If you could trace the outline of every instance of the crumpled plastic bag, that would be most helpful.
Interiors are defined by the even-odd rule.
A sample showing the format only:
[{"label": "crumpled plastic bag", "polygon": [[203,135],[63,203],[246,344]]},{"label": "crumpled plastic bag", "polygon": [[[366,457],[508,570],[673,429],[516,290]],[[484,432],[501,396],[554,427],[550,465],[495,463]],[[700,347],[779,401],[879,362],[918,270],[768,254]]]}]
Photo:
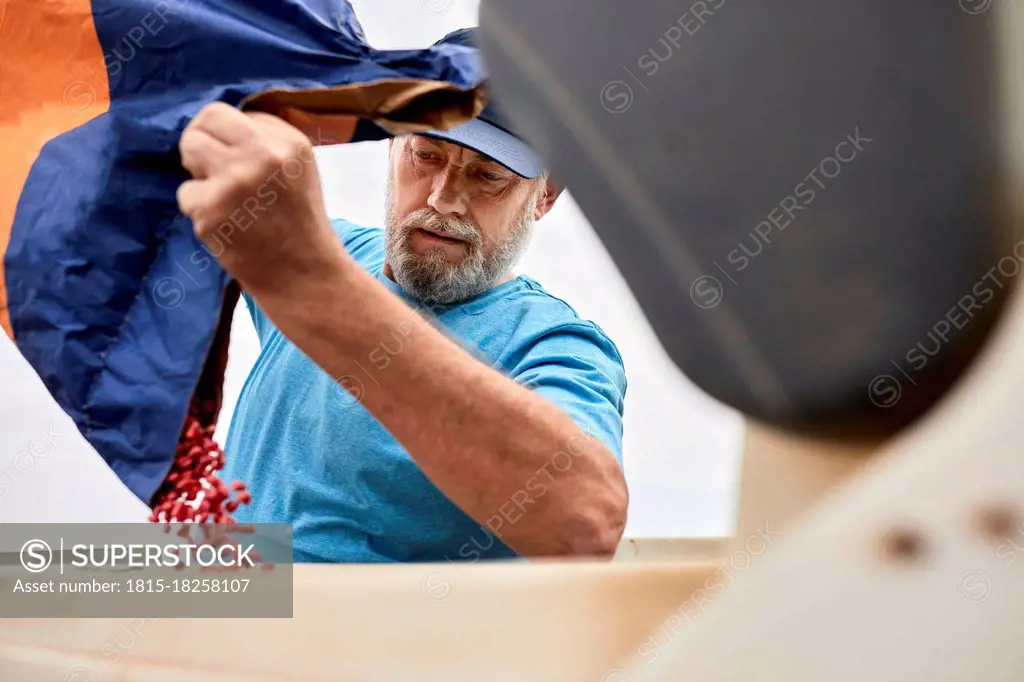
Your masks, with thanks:
[{"label": "crumpled plastic bag", "polygon": [[394,134],[455,126],[478,114],[486,101],[483,66],[476,50],[451,45],[406,51],[380,51],[369,46],[350,5],[342,0],[12,0],[0,5],[0,145],[5,157],[0,174],[0,323],[87,440],[135,495],[152,504],[185,440],[186,416],[193,414],[208,428],[219,413],[230,318],[239,293],[236,285],[194,235],[190,221],[178,211],[174,194],[188,175],[181,166],[177,146],[182,130],[202,107],[214,101],[286,116],[317,142],[337,143],[382,139]]}]

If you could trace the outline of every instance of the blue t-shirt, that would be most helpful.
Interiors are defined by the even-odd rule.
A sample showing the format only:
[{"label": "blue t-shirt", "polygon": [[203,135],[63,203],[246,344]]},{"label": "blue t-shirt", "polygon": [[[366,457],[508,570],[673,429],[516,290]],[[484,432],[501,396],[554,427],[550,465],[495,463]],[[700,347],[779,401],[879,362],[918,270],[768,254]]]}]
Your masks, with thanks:
[{"label": "blue t-shirt", "polygon": [[399,326],[360,365],[364,371],[336,381],[279,332],[247,295],[245,299],[260,339],[261,352],[241,392],[225,446],[224,480],[241,479],[248,484],[253,500],[233,515],[241,523],[293,523],[295,562],[402,562],[515,558],[514,552],[442,494],[389,432],[339,382],[356,391],[386,369],[391,357],[400,353],[411,325],[425,323],[414,310],[481,360],[557,405],[587,433],[601,440],[621,462],[622,418],[626,379],[621,358],[613,342],[594,323],[580,319],[569,305],[548,293],[530,277],[520,276],[460,304],[427,308],[408,295],[384,273],[384,231],[337,220],[333,224],[350,255],[410,307],[409,327]]}]

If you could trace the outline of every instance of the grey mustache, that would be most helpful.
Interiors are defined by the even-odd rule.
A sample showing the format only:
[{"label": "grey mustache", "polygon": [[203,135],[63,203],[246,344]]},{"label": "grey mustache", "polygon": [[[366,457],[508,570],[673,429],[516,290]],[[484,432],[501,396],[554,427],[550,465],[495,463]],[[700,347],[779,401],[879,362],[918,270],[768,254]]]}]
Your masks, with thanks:
[{"label": "grey mustache", "polygon": [[417,212],[410,215],[404,222],[404,227],[407,232],[413,229],[426,229],[441,235],[457,239],[465,240],[474,244],[479,244],[481,238],[479,233],[469,223],[440,217],[434,212],[423,214]]}]

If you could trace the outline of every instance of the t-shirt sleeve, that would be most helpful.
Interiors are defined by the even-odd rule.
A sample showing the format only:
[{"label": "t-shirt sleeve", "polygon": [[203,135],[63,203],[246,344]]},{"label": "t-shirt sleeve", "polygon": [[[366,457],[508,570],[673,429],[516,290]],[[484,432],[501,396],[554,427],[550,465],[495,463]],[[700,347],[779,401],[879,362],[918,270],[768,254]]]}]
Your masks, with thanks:
[{"label": "t-shirt sleeve", "polygon": [[598,328],[592,324],[581,323],[561,326],[533,341],[516,353],[508,373],[512,379],[550,401],[571,417],[583,431],[605,444],[621,465],[622,459],[623,416],[626,380],[622,359],[614,343]]},{"label": "t-shirt sleeve", "polygon": [[248,293],[243,291],[242,298],[248,310],[259,339],[261,348],[266,345],[267,341],[272,333],[274,328],[269,320],[253,299]]}]

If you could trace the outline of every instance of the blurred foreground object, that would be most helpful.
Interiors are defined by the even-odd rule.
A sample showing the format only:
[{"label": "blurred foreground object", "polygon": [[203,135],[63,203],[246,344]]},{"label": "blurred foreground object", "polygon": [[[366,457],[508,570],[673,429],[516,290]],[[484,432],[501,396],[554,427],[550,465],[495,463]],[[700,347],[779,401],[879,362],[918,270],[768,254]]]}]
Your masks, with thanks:
[{"label": "blurred foreground object", "polygon": [[[632,289],[669,355],[698,387],[756,420],[804,435],[867,439],[889,436],[924,414],[961,375],[988,336],[1024,257],[1024,248],[1011,224],[1011,179],[1001,153],[1006,148],[994,13],[968,14],[957,1],[797,0],[783,10],[767,0],[688,2],[603,3],[484,0],[480,14],[485,60],[511,119],[569,187]],[[567,37],[567,26],[579,30],[580,40]]]}]

